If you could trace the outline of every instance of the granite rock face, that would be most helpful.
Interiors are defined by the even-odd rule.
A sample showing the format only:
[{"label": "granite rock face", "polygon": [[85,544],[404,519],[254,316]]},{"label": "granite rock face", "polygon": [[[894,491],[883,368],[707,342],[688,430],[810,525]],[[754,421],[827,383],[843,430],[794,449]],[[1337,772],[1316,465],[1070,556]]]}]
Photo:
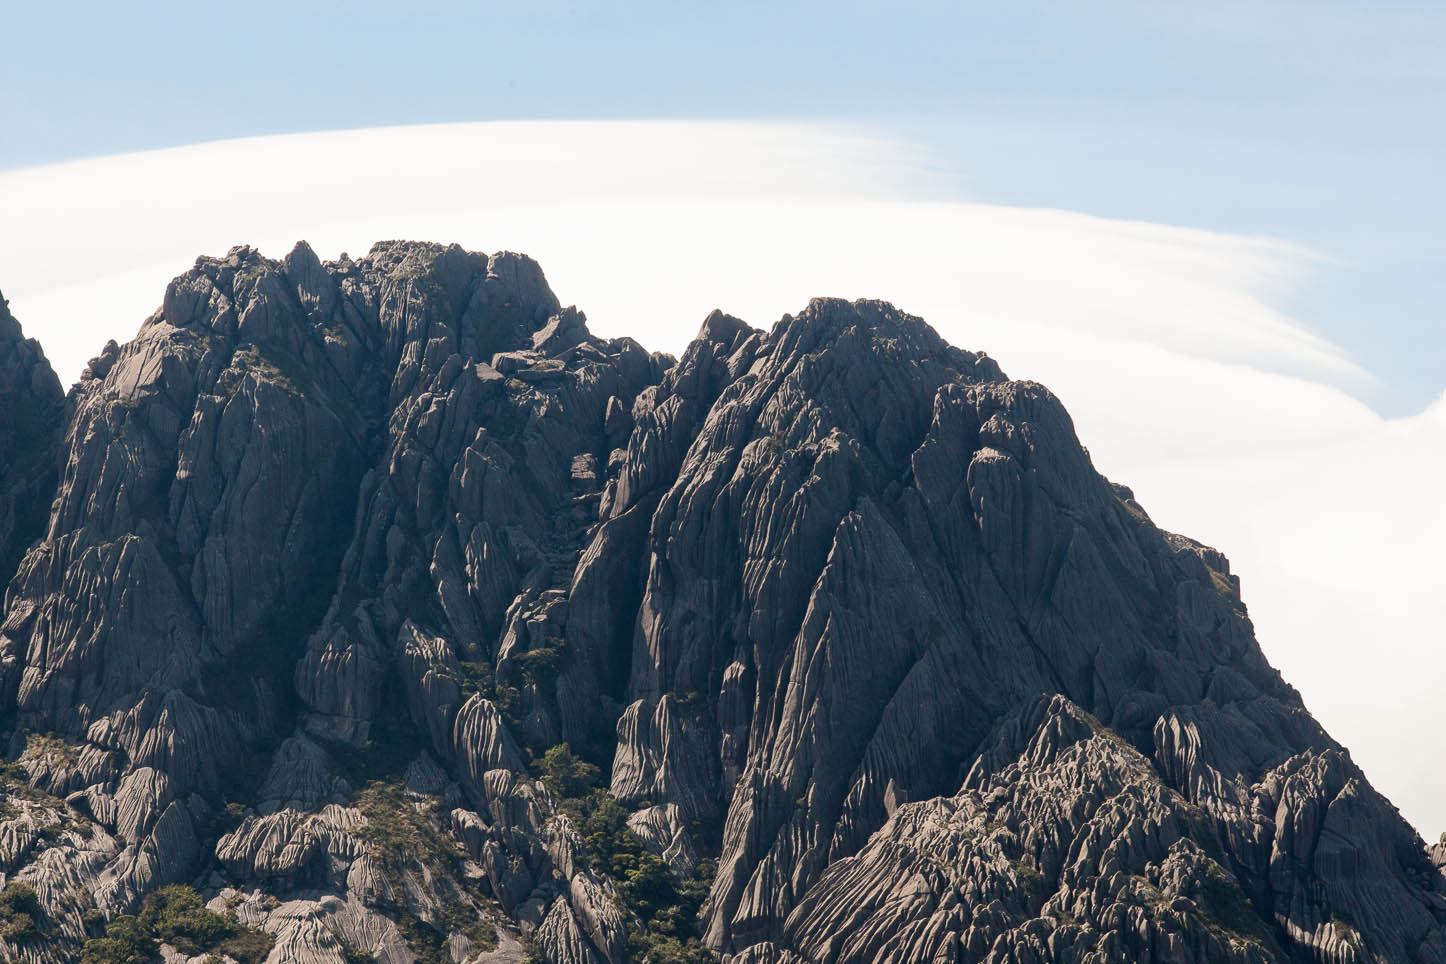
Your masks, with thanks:
[{"label": "granite rock face", "polygon": [[8,584],[26,547],[41,535],[56,484],[60,439],[65,421],[65,395],[38,342],[27,338],[0,294],[0,414],[0,529],[0,587]]},{"label": "granite rock face", "polygon": [[78,960],[81,945],[164,883],[181,882],[274,941],[269,960],[591,962],[700,960],[710,952],[739,962],[1401,962],[1446,960],[1446,858],[1426,848],[1263,658],[1224,556],[1154,526],[1128,490],[1097,475],[1059,400],[885,303],[818,300],[764,332],[715,311],[679,360],[591,334],[581,313],[561,306],[530,259],[387,241],[360,259],[322,263],[303,243],[279,262],[240,247],[177,278],[134,341],[106,346],[65,400],[38,347],[0,310],[0,561],[9,559],[0,638],[1,715],[9,740],[0,822],[0,874],[36,889],[43,938],[0,932],[0,955],[37,962]]}]

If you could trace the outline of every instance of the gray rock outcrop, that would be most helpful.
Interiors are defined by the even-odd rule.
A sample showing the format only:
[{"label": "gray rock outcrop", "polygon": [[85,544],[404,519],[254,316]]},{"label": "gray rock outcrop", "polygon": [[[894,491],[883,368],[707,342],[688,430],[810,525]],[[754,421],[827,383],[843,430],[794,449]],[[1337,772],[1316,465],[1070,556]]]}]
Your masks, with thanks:
[{"label": "gray rock outcrop", "polygon": [[26,547],[41,535],[57,480],[60,441],[65,419],[65,403],[62,389],[37,340],[27,339],[4,298],[0,294],[0,588],[8,584]]},{"label": "gray rock outcrop", "polygon": [[0,562],[10,558],[0,632],[0,711],[13,764],[0,777],[0,874],[35,887],[45,940],[0,934],[0,954],[35,962],[78,960],[81,945],[165,883],[186,882],[239,922],[272,936],[271,961],[519,961],[529,953],[555,964],[731,959],[736,964],[885,962],[1446,962],[1446,856],[1421,842],[1264,658],[1224,555],[1154,526],[1130,492],[1096,473],[1062,404],[1040,384],[1009,380],[989,357],[950,346],[922,321],[881,302],[819,299],[765,331],[715,311],[679,360],[591,334],[581,312],[561,306],[530,259],[387,241],[362,258],[323,263],[303,243],[279,262],[246,248],[196,262],[128,345],[108,344],[65,400],[40,351],[0,309]]}]

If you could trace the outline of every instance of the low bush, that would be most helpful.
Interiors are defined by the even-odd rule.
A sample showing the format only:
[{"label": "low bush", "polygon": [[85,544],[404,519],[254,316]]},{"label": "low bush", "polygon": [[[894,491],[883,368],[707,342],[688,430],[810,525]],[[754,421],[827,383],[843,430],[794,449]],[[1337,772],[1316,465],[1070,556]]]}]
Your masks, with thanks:
[{"label": "low bush", "polygon": [[82,948],[81,964],[149,964],[159,953],[158,944],[146,928],[142,926],[138,918],[132,915],[122,915],[113,919],[107,927],[105,937],[87,940]]},{"label": "low bush", "polygon": [[186,885],[170,885],[159,889],[147,897],[139,918],[140,922],[155,938],[170,944],[189,955],[196,955],[213,949],[222,941],[232,936],[240,926],[233,919],[206,909],[198,893]]},{"label": "low bush", "polygon": [[680,874],[648,849],[627,824],[628,811],[607,790],[597,786],[601,776],[599,769],[578,759],[565,743],[549,750],[532,765],[542,781],[561,801],[561,809],[575,821],[589,867],[595,872],[613,880],[625,909],[635,918],[629,929],[629,958],[641,964],[716,964],[717,958],[700,943],[699,913],[710,887],[715,870],[714,862],[704,859],[690,874]]},{"label": "low bush", "polygon": [[545,786],[559,799],[584,797],[599,782],[601,774],[600,769],[576,756],[566,742],[548,749],[543,756],[532,761],[532,770]]},{"label": "low bush", "polygon": [[189,886],[177,884],[160,888],[145,899],[139,916],[123,915],[111,920],[104,937],[89,939],[82,948],[81,964],[138,964],[154,960],[161,941],[190,956],[202,955],[227,956],[243,964],[260,964],[270,952],[275,939],[263,932],[243,925],[232,915],[217,913],[206,908],[199,894]]},{"label": "low bush", "polygon": [[0,893],[0,935],[11,942],[23,942],[39,936],[41,932],[40,922],[46,918],[34,888],[22,882],[10,881]]}]

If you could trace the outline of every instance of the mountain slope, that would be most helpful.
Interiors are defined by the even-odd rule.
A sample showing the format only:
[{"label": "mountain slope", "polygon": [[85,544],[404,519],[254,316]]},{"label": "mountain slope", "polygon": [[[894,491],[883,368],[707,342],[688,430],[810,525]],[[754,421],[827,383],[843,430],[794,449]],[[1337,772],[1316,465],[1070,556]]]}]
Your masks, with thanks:
[{"label": "mountain slope", "polygon": [[64,420],[64,394],[37,341],[26,338],[0,294],[0,411],[6,414],[0,425],[0,587],[8,583],[26,546],[40,535],[45,523],[45,508],[54,490],[59,437]]},{"label": "mountain slope", "polygon": [[[715,312],[677,362],[624,339],[597,339],[524,257],[387,241],[361,259],[322,264],[303,244],[278,263],[242,247],[180,276],[132,343],[107,346],[62,406],[48,400],[13,465],[60,465],[48,526],[21,527],[0,636],[12,759],[0,870],[35,889],[31,931],[0,934],[16,960],[73,960],[119,916],[152,907],[163,884],[193,884],[276,961],[543,959],[555,962],[704,959],[703,945],[742,961],[1446,961],[1446,886],[1420,841],[1264,660],[1222,555],[1154,527],[1128,491],[1095,474],[1062,405],[1041,385],[1008,380],[991,359],[948,346],[926,324],[883,303],[819,300],[765,332]],[[31,504],[49,491],[42,472],[3,476]],[[43,360],[0,367],[9,386],[48,374]],[[0,329],[0,350],[27,343]]]}]

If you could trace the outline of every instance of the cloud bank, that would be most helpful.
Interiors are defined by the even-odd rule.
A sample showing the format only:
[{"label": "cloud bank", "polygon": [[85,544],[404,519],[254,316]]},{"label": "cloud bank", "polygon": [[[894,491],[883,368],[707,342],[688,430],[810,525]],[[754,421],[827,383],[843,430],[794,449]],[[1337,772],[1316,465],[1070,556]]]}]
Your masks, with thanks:
[{"label": "cloud bank", "polygon": [[1446,830],[1446,771],[1422,764],[1416,746],[1446,729],[1437,695],[1446,687],[1446,570],[1434,556],[1446,537],[1446,505],[1438,495],[1446,464],[1446,396],[1415,417],[1386,421],[1352,396],[1372,378],[1333,345],[1272,306],[1280,293],[1329,267],[1321,257],[1285,242],[1051,211],[940,201],[927,156],[857,132],[784,125],[669,122],[464,124],[254,138],[0,173],[0,285],[29,333],[40,338],[65,381],[109,338],[127,339],[159,302],[165,283],[196,257],[248,242],[277,258],[304,237],[326,258],[393,236],[454,241],[474,250],[523,250],[540,260],[561,300],[578,302],[599,334],[631,334],[650,347],[678,352],[714,306],[764,326],[816,295],[884,298],[923,316],[958,346],[989,351],[1012,376],[1042,380],[1063,398],[1100,471],[1131,486],[1158,524],[1216,545],[1231,556],[1265,652],[1378,785],[1425,834]]}]

